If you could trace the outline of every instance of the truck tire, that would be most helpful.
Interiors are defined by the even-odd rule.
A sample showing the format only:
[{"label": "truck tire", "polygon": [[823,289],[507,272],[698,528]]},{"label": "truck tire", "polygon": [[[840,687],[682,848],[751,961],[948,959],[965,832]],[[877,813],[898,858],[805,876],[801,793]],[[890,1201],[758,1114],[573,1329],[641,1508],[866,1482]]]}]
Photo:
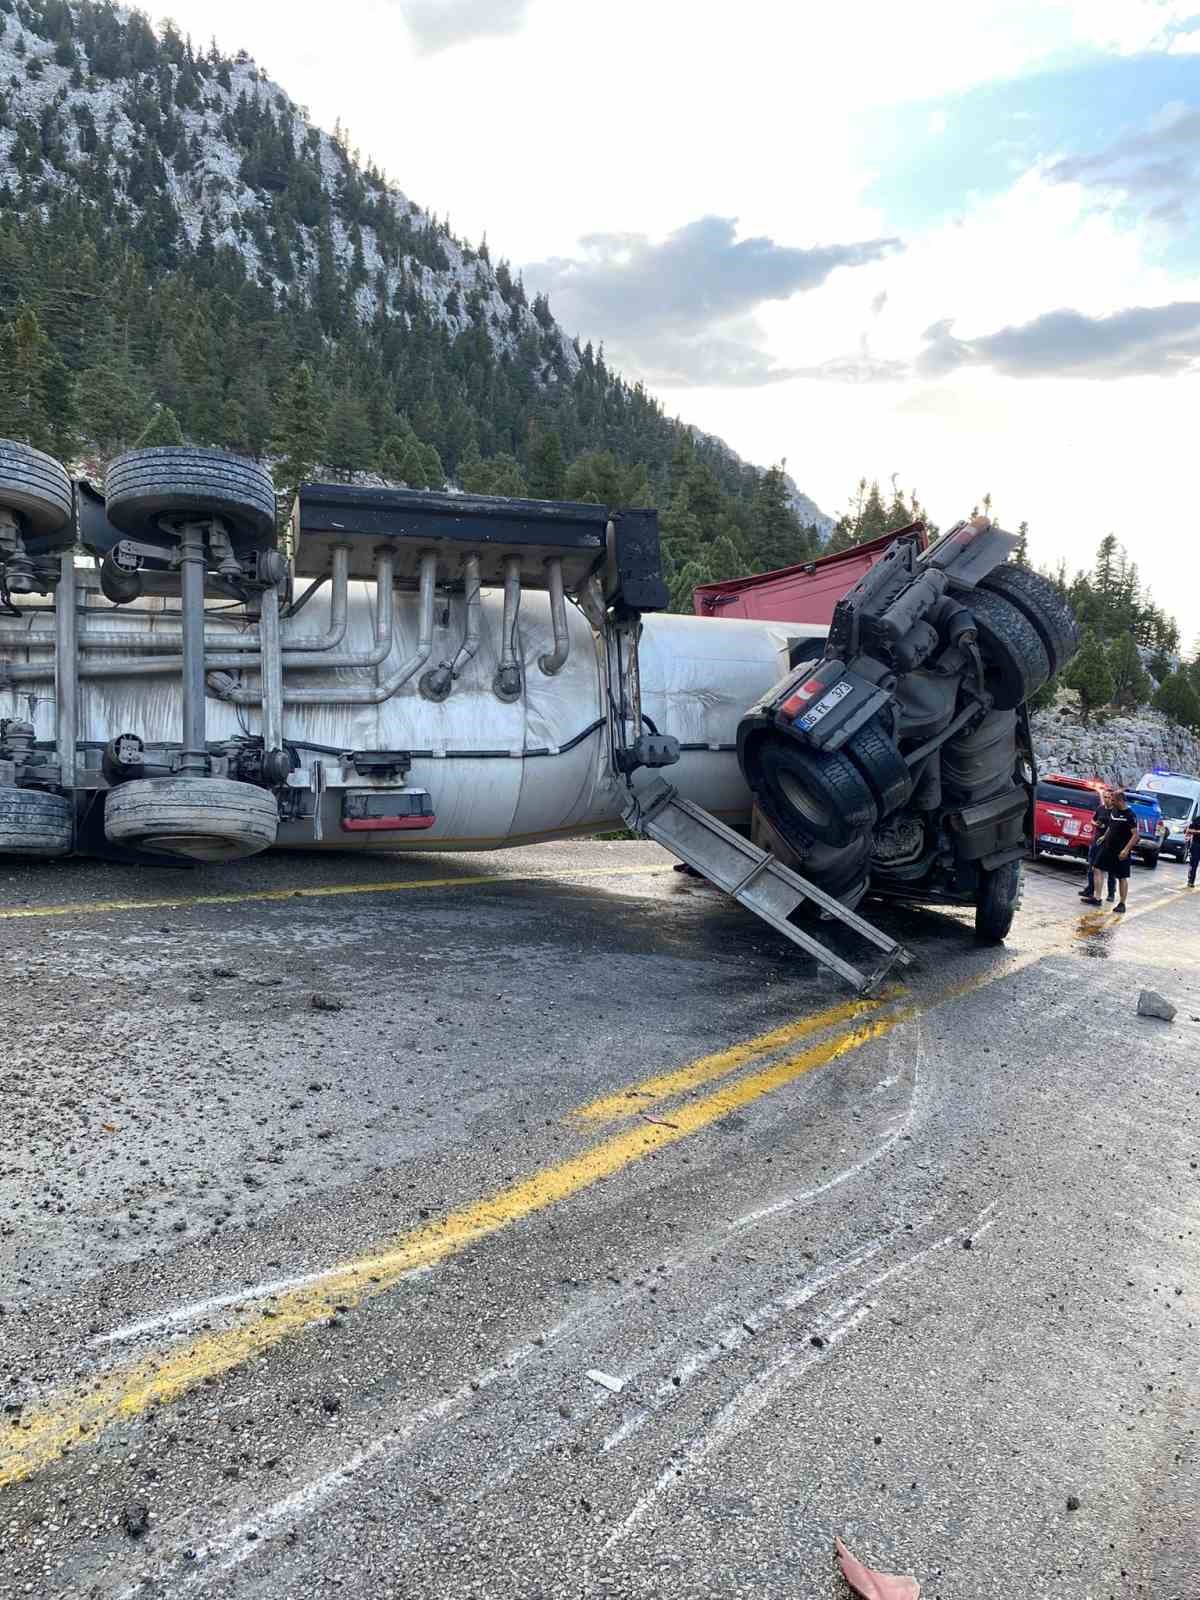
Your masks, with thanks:
[{"label": "truck tire", "polygon": [[1159,851],[1148,851],[1143,853],[1139,853],[1143,863],[1148,870],[1154,870],[1158,867],[1159,855]]},{"label": "truck tire", "polygon": [[0,855],[27,857],[58,857],[69,853],[73,844],[73,810],[71,802],[64,796],[43,790],[0,786]]},{"label": "truck tire", "polygon": [[1008,935],[1022,896],[1022,862],[1018,860],[992,870],[980,869],[979,886],[976,899],[975,935],[978,942],[988,944],[1001,943]]},{"label": "truck tire", "polygon": [[155,533],[159,516],[219,515],[230,524],[235,537],[258,544],[269,543],[275,532],[276,506],[274,487],[269,472],[260,464],[223,451],[185,446],[166,446],[136,450],[114,460],[106,473],[106,513],[110,522],[124,533],[137,536]]},{"label": "truck tire", "polygon": [[278,808],[272,793],[250,784],[227,779],[182,776],[131,780],[108,791],[104,820],[106,837],[114,844],[150,852],[210,862],[228,861],[253,855],[274,845],[278,824]]},{"label": "truck tire", "polygon": [[37,536],[53,535],[68,527],[72,521],[73,493],[70,478],[59,462],[30,446],[12,440],[0,440],[0,506],[17,512],[23,517],[30,534]]},{"label": "truck tire", "polygon": [[761,776],[768,796],[768,810],[778,817],[785,830],[794,829],[826,845],[843,846],[850,844],[856,835],[871,830],[878,818],[877,802],[867,781],[858,767],[843,753],[826,754],[808,750],[788,740],[773,738],[764,741],[759,750]]},{"label": "truck tire", "polygon": [[884,729],[880,719],[876,717],[855,733],[843,749],[866,778],[877,802],[879,818],[885,817],[900,807],[910,798],[913,788],[912,774],[894,741]]},{"label": "truck tire", "polygon": [[1038,632],[1023,611],[1005,597],[980,587],[972,592],[966,601],[975,616],[985,671],[985,686],[992,695],[996,710],[1013,709],[1036,693],[1051,677],[1050,660]]},{"label": "truck tire", "polygon": [[1074,656],[1078,648],[1079,632],[1073,613],[1049,580],[1019,564],[1004,563],[981,580],[980,587],[1000,595],[1020,610],[1032,624],[1041,639],[1049,660],[1052,676],[1057,676]]}]

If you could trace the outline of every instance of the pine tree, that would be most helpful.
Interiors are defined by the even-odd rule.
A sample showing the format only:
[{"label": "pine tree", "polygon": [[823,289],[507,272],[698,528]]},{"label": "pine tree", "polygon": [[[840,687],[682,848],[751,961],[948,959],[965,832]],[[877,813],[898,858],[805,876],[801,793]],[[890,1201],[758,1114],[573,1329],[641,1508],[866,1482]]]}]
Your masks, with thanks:
[{"label": "pine tree", "polygon": [[[783,464],[777,464],[762,474],[751,505],[756,556],[765,570],[774,570],[813,559],[817,552],[792,506]],[[878,488],[876,484],[874,497],[878,500]]]},{"label": "pine tree", "polygon": [[1132,633],[1125,632],[1118,635],[1108,649],[1108,664],[1113,682],[1113,701],[1124,709],[1132,709],[1146,701],[1151,693],[1150,679],[1143,666]]},{"label": "pine tree", "polygon": [[529,479],[529,493],[534,499],[552,500],[563,499],[565,491],[566,469],[560,436],[555,429],[544,430],[538,429],[530,450]]},{"label": "pine tree", "polygon": [[310,366],[301,362],[293,372],[285,387],[277,410],[273,447],[279,458],[275,468],[276,481],[292,497],[300,484],[310,478],[325,450],[327,434],[326,411]]},{"label": "pine tree", "polygon": [[1200,734],[1200,694],[1186,671],[1179,671],[1170,675],[1159,688],[1153,698],[1153,706],[1174,722]]},{"label": "pine tree", "polygon": [[1018,526],[1018,544],[1011,558],[1014,561],[1023,565],[1028,565],[1029,524],[1023,520]]},{"label": "pine tree", "polygon": [[511,454],[500,453],[492,457],[482,460],[474,460],[463,464],[460,473],[463,488],[470,493],[520,498],[527,494],[527,486],[519,464]]},{"label": "pine tree", "polygon": [[184,443],[182,432],[177,417],[170,407],[157,405],[151,417],[134,442],[134,448],[145,448],[163,446],[178,446]]},{"label": "pine tree", "polygon": [[326,452],[329,463],[346,481],[352,481],[356,473],[367,470],[375,457],[376,447],[366,406],[359,396],[343,391],[335,397],[329,417],[326,444]]},{"label": "pine tree", "polygon": [[0,436],[17,440],[46,451],[52,449],[53,439],[47,406],[46,383],[50,359],[50,349],[36,312],[26,304],[0,335],[0,363],[4,376],[0,389]]},{"label": "pine tree", "polygon": [[854,501],[850,508],[836,523],[826,548],[827,554],[843,551],[905,525],[914,519],[910,509],[898,494],[894,495],[891,508],[885,507],[877,480],[869,482],[865,477],[859,480]]},{"label": "pine tree", "polygon": [[1114,685],[1104,646],[1091,630],[1085,633],[1078,652],[1061,676],[1062,684],[1076,691],[1079,697],[1081,717],[1084,725],[1088,725],[1094,710],[1110,703],[1113,697]]}]

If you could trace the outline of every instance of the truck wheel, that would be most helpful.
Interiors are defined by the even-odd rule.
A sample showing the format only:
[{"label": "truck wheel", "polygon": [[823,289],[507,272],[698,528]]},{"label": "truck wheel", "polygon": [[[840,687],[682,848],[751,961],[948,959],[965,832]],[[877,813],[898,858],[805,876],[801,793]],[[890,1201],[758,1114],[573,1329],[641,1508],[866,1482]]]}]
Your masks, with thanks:
[{"label": "truck wheel", "polygon": [[274,845],[278,824],[278,808],[272,793],[241,781],[184,777],[136,779],[108,791],[104,818],[106,837],[113,843],[150,852],[213,862],[234,860],[255,854]]},{"label": "truck wheel", "polygon": [[851,737],[843,749],[867,779],[878,803],[879,817],[884,817],[902,806],[911,796],[913,788],[912,774],[894,741],[884,730],[877,716]]},{"label": "truck wheel", "polygon": [[759,751],[763,781],[769,796],[769,809],[778,817],[785,830],[794,829],[825,844],[839,846],[849,845],[857,834],[873,829],[878,816],[876,801],[862,772],[843,753],[819,754],[778,738],[765,740]]},{"label": "truck wheel", "polygon": [[1142,853],[1141,859],[1148,870],[1156,870],[1159,859],[1159,852],[1153,851]]},{"label": "truck wheel", "polygon": [[1005,597],[981,588],[972,592],[966,601],[975,616],[985,671],[985,684],[998,710],[1015,708],[1042,688],[1051,675],[1050,661],[1039,634],[1026,615]]},{"label": "truck wheel", "polygon": [[980,881],[976,901],[975,934],[978,942],[992,944],[1003,942],[1009,932],[1021,899],[1022,887],[1022,863],[1018,860],[992,870],[980,870]]},{"label": "truck wheel", "polygon": [[218,515],[231,524],[235,533],[256,543],[268,542],[275,532],[276,505],[273,481],[264,466],[220,450],[189,447],[166,446],[137,450],[113,460],[106,473],[106,512],[109,520],[125,534],[140,535],[155,533],[159,516]]},{"label": "truck wheel", "polygon": [[43,536],[56,534],[68,526],[72,520],[73,494],[71,482],[64,468],[53,458],[27,445],[12,440],[0,440],[0,505],[23,515],[30,534]]},{"label": "truck wheel", "polygon": [[1027,617],[1040,637],[1049,659],[1052,676],[1056,676],[1069,662],[1077,651],[1079,635],[1076,620],[1069,607],[1049,580],[1019,564],[1003,563],[980,581],[980,586],[1004,597]]},{"label": "truck wheel", "polygon": [[47,791],[4,786],[0,788],[0,856],[57,857],[70,853],[73,842],[73,810],[71,802],[64,796]]}]

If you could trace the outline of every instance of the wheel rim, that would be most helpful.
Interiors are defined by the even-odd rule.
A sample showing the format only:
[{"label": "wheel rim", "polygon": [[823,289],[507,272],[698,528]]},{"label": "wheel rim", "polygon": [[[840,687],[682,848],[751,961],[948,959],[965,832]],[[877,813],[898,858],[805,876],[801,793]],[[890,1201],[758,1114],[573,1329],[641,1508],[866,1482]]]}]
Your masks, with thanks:
[{"label": "wheel rim", "polygon": [[803,819],[817,828],[824,829],[829,826],[832,814],[830,808],[801,783],[792,772],[781,771],[778,776],[779,787],[786,800]]}]

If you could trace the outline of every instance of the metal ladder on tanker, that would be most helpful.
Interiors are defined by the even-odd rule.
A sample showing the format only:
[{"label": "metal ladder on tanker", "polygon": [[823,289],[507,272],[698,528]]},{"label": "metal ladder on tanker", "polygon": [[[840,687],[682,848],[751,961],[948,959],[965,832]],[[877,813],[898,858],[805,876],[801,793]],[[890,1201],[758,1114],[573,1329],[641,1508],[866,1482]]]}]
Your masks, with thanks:
[{"label": "metal ladder on tanker", "polygon": [[[894,967],[908,965],[913,957],[904,947],[835,899],[694,803],[682,798],[672,785],[660,779],[633,798],[624,815],[630,829],[656,841],[825,966],[836,972],[861,994],[871,994]],[[836,954],[812,934],[787,919],[806,900],[883,952],[881,961],[866,973]]]}]

